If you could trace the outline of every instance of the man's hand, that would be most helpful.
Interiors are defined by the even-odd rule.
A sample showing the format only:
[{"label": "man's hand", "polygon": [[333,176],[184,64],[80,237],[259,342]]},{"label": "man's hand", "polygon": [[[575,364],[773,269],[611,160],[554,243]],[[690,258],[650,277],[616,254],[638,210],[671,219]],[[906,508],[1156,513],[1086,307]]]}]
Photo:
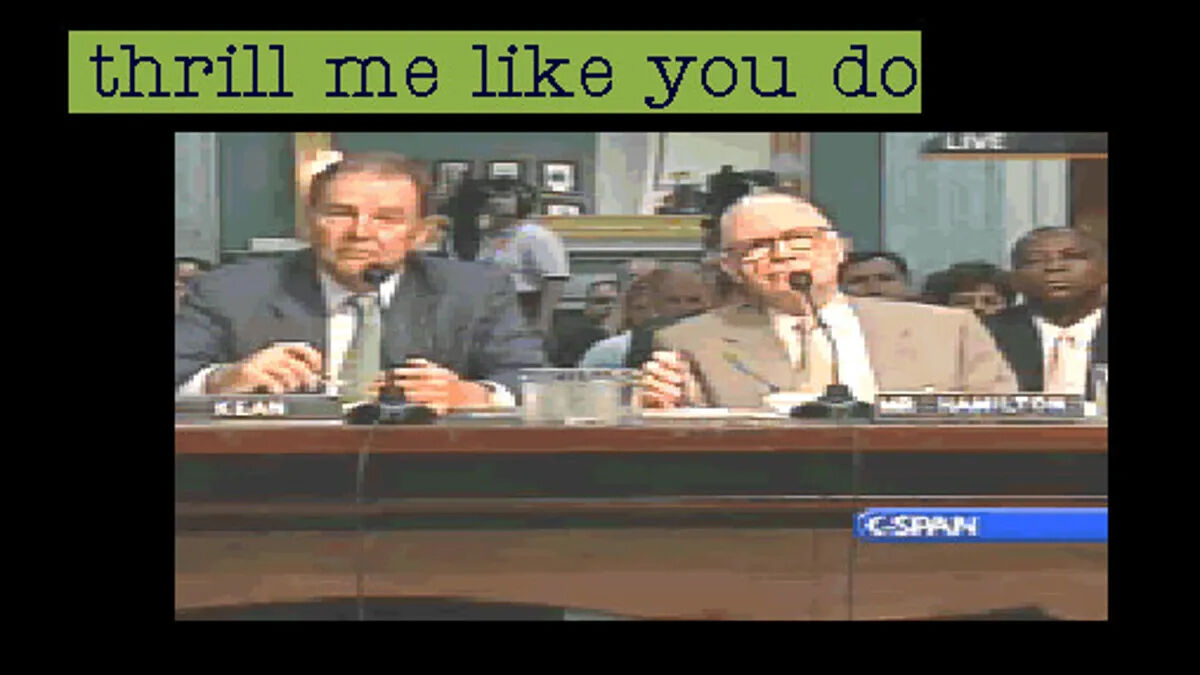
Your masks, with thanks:
[{"label": "man's hand", "polygon": [[205,392],[210,394],[252,393],[262,389],[273,394],[293,393],[314,389],[321,383],[322,358],[319,352],[307,344],[291,342],[273,344],[232,365],[220,368],[210,374],[206,382]]},{"label": "man's hand", "polygon": [[491,391],[482,385],[461,379],[455,372],[425,359],[408,359],[406,367],[384,371],[367,390],[376,397],[382,389],[390,384],[402,389],[408,402],[426,405],[442,416],[451,409],[486,406],[491,401]]},{"label": "man's hand", "polygon": [[684,388],[688,375],[688,368],[679,353],[668,351],[657,351],[652,353],[652,358],[643,365],[639,382],[642,388],[639,394],[643,408],[673,408],[682,405],[684,398]]}]

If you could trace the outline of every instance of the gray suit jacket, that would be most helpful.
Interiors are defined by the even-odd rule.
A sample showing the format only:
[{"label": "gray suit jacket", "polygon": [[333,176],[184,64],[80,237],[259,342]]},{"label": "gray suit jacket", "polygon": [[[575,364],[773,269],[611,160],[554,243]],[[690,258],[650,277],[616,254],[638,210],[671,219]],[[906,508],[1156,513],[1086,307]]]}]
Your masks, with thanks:
[{"label": "gray suit jacket", "polygon": [[[506,386],[519,397],[519,368],[544,366],[545,358],[541,336],[527,328],[520,315],[511,279],[496,267],[479,263],[415,257],[408,265],[383,316],[384,327],[382,365],[400,365],[408,355],[419,355],[449,368],[468,380],[491,380]],[[216,363],[233,363],[276,341],[304,341],[326,354],[327,312],[311,248],[276,258],[256,260],[222,267],[198,278],[190,288],[176,319],[175,380],[176,389],[204,367]]]},{"label": "gray suit jacket", "polygon": [[[879,391],[919,391],[928,386],[938,391],[963,391],[983,393],[1004,393],[1017,391],[1016,378],[983,325],[970,311],[898,301],[851,297],[847,299],[859,321]],[[785,347],[776,335],[768,315],[752,305],[739,305],[719,309],[681,322],[656,333],[655,349],[691,351],[714,398],[707,403],[720,407],[760,407],[767,387],[733,368],[722,355],[732,351],[747,368],[788,391],[794,372]]]}]

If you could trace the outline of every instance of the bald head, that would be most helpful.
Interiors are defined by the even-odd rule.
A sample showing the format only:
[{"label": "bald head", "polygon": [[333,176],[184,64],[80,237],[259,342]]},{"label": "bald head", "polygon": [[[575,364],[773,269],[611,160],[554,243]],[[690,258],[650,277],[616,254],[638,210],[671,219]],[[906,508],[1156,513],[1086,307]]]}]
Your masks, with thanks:
[{"label": "bald head", "polygon": [[812,204],[794,196],[768,193],[745,197],[730,207],[721,219],[722,245],[727,253],[722,266],[752,294],[765,297],[769,303],[787,311],[796,311],[786,297],[792,294],[788,278],[795,272],[807,272],[811,275],[814,300],[822,305],[836,293],[838,267],[844,258],[845,247],[830,221]]},{"label": "bald head", "polygon": [[794,196],[772,193],[745,196],[726,210],[720,221],[722,241],[726,247],[730,242],[746,239],[756,239],[776,236],[780,232],[798,228],[804,228],[834,230],[833,224],[813,205]]}]

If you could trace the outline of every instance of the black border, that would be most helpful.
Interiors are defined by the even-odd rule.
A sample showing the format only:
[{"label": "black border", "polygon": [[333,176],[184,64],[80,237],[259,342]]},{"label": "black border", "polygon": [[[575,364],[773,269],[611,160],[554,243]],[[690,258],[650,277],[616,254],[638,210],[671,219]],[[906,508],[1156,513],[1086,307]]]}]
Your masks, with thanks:
[{"label": "black border", "polygon": [[[1143,235],[1158,220],[1141,212],[1134,222],[1130,204],[1139,197],[1172,198],[1161,186],[1138,186],[1164,160],[1139,157],[1139,149],[1187,147],[1187,138],[1169,138],[1148,144],[1130,120],[1132,108],[1167,109],[1176,103],[1180,85],[1158,89],[1141,80],[1161,59],[1155,46],[1141,44],[1157,34],[1143,34],[1098,6],[1085,15],[1056,20],[997,8],[990,16],[949,15],[936,19],[913,17],[911,7],[899,7],[890,20],[865,12],[853,19],[823,20],[807,9],[781,20],[762,7],[752,12],[661,12],[657,28],[727,30],[922,29],[922,113],[918,115],[522,115],[300,116],[272,115],[67,115],[65,77],[43,100],[56,101],[55,110],[41,121],[58,120],[54,135],[42,135],[43,156],[59,156],[49,193],[86,208],[87,218],[67,230],[91,281],[66,285],[74,300],[65,339],[49,348],[101,375],[101,396],[126,395],[150,403],[162,389],[168,356],[155,357],[159,345],[170,344],[172,298],[164,279],[173,258],[173,177],[169,167],[174,131],[303,131],[308,130],[377,131],[395,125],[422,131],[712,130],[905,131],[969,129],[1108,131],[1110,162],[1110,253],[1116,273],[1109,304],[1129,317],[1113,325],[1118,349],[1132,354],[1140,339],[1125,305],[1153,309],[1154,301],[1130,305],[1137,280],[1123,271],[1162,257],[1136,250],[1150,242],[1174,241],[1175,228],[1161,235]],[[72,544],[77,574],[88,563],[85,583],[124,584],[125,589],[146,589],[148,608],[128,599],[137,615],[173,619],[171,556],[173,461],[164,396],[161,413],[100,401],[68,454],[72,462],[67,494],[104,505],[115,516],[108,527],[94,528],[85,520],[75,529],[96,532],[91,544]],[[1111,531],[1109,616],[1113,621],[1132,616],[1132,600],[1166,595],[1166,575],[1134,575],[1138,563],[1174,560],[1156,528],[1134,531],[1134,523],[1151,522],[1135,513],[1145,504],[1162,505],[1157,493],[1174,490],[1161,472],[1145,470],[1159,453],[1176,453],[1170,440],[1186,422],[1167,416],[1139,416],[1132,391],[1157,391],[1157,381],[1138,383],[1137,376],[1155,377],[1162,369],[1126,367],[1117,395],[1110,458]],[[237,30],[570,29],[561,18],[547,25],[527,15],[493,22],[474,14],[456,25],[408,19],[355,25],[308,25],[272,18],[241,26]],[[79,19],[58,27],[58,60],[66,61],[66,30],[183,29],[169,23]],[[589,30],[631,30],[602,16],[586,23]],[[211,20],[187,24],[187,30],[225,30],[231,26]],[[149,261],[160,261],[164,282],[154,282]],[[1144,442],[1133,441],[1136,419]],[[1156,495],[1136,495],[1144,487]]]}]

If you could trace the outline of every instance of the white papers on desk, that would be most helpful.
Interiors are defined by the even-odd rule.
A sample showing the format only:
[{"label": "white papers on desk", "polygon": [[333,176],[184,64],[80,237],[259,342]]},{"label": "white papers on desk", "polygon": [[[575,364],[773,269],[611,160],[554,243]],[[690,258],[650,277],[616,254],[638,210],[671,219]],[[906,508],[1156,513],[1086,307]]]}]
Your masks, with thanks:
[{"label": "white papers on desk", "polygon": [[666,410],[642,410],[642,418],[650,420],[693,420],[716,419],[784,419],[788,416],[774,411],[758,409],[702,408],[679,408]]}]

